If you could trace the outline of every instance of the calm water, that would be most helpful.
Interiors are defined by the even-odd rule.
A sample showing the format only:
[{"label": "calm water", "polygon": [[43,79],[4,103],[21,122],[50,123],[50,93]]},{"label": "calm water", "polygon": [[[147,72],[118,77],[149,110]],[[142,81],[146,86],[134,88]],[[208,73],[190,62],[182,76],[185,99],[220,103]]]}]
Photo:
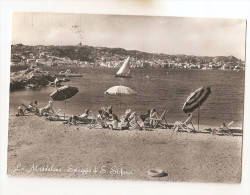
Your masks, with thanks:
[{"label": "calm water", "polygon": [[[200,123],[208,125],[219,125],[223,122],[229,123],[232,119],[236,123],[232,126],[241,126],[243,119],[244,95],[244,83],[245,71],[240,71],[202,70],[184,70],[178,69],[174,70],[164,69],[132,69],[132,78],[128,79],[114,77],[115,73],[118,69],[92,68],[71,68],[72,71],[84,74],[82,78],[71,78],[70,82],[63,84],[74,86],[79,88],[79,93],[66,101],[66,114],[81,114],[87,107],[96,113],[99,107],[113,105],[113,111],[119,115],[125,112],[125,109],[130,108],[141,113],[146,113],[146,109],[155,108],[160,114],[165,108],[170,109],[166,116],[170,124],[178,120],[186,120],[186,114],[182,112],[182,107],[187,97],[195,90],[202,86],[211,86],[212,92],[207,100],[201,107]],[[33,90],[28,89],[12,92],[10,94],[10,113],[16,112],[16,109],[21,102],[27,104],[30,100],[38,100],[38,107],[44,107],[51,99],[49,95],[57,88],[53,87],[44,87],[44,88]],[[124,85],[131,88],[139,94],[136,96],[112,96],[104,95],[104,91],[115,85]],[[64,102],[54,102],[54,109],[64,108]],[[68,68],[63,68],[48,69],[55,73]],[[197,114],[197,110],[193,113]]]}]

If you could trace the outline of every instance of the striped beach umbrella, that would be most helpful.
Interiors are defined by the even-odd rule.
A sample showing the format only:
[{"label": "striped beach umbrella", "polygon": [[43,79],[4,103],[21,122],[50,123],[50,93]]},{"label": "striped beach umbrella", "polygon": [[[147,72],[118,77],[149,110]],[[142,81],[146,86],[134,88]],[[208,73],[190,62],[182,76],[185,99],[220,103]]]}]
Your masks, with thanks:
[{"label": "striped beach umbrella", "polygon": [[185,113],[189,113],[194,111],[196,109],[200,107],[207,99],[211,93],[211,87],[209,86],[207,87],[202,87],[191,93],[190,95],[187,99],[182,108]]},{"label": "striped beach umbrella", "polygon": [[50,95],[53,100],[56,101],[60,101],[68,99],[72,97],[77,93],[79,92],[78,88],[69,86],[64,86],[59,88]]},{"label": "striped beach umbrella", "polygon": [[209,86],[207,87],[202,87],[191,93],[189,97],[186,100],[183,106],[182,110],[186,113],[190,113],[199,108],[198,113],[198,129],[199,127],[199,123],[200,107],[207,99],[211,93],[211,87]]},{"label": "striped beach umbrella", "polygon": [[50,95],[53,100],[56,101],[63,101],[64,99],[64,118],[65,120],[66,104],[66,99],[68,99],[72,97],[78,93],[79,92],[78,88],[69,86],[65,86],[61,87],[55,91]]}]

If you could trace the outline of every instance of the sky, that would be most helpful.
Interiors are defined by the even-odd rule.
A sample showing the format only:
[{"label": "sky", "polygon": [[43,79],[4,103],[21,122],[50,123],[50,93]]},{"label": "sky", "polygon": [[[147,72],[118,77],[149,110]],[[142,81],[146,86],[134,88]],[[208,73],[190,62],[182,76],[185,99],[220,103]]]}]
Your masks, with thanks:
[{"label": "sky", "polygon": [[227,56],[232,55],[243,60],[245,59],[245,43],[246,21],[241,19],[225,19],[203,18],[168,17],[146,16],[130,16],[112,15],[76,14],[41,13],[14,13],[12,23],[12,44],[16,44],[21,43],[25,45],[76,45],[81,42],[84,45],[107,47],[118,47],[133,50],[138,50],[153,53],[180,54],[202,56]]}]

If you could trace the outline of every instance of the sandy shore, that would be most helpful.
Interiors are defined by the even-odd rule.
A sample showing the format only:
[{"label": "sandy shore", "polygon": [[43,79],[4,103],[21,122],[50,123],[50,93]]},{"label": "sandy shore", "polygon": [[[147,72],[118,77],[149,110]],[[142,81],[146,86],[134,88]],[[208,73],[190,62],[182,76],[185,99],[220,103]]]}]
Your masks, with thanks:
[{"label": "sandy shore", "polygon": [[[19,117],[10,114],[9,123],[8,169],[8,174],[18,176],[66,177],[112,179],[148,180],[161,181],[211,182],[234,183],[239,183],[241,180],[241,158],[242,136],[225,136],[213,135],[204,132],[198,133],[174,132],[168,129],[155,129],[152,131],[125,130],[121,131],[97,128],[95,129],[89,129],[85,126],[75,126],[65,125],[60,122],[50,122],[44,118],[32,115]],[[148,170],[159,168],[165,171],[167,175],[163,177],[149,177]],[[200,129],[209,128],[202,125]]]}]

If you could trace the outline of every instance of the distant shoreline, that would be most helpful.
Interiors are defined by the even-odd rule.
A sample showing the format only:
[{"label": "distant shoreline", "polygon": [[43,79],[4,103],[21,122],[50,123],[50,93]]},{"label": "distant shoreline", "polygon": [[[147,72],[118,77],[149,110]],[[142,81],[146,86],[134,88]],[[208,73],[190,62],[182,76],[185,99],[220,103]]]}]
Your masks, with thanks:
[{"label": "distant shoreline", "polygon": [[175,55],[150,53],[134,50],[128,50],[121,48],[95,47],[86,45],[66,46],[46,46],[42,45],[34,46],[29,46],[21,44],[11,45],[11,65],[22,65],[55,66],[59,66],[68,65],[86,67],[120,67],[123,61],[129,56],[131,57],[130,66],[132,68],[166,68],[173,69],[177,68],[196,69],[220,69],[225,70],[229,69],[240,70],[245,70],[245,62],[233,56],[205,56],[183,55]]}]

